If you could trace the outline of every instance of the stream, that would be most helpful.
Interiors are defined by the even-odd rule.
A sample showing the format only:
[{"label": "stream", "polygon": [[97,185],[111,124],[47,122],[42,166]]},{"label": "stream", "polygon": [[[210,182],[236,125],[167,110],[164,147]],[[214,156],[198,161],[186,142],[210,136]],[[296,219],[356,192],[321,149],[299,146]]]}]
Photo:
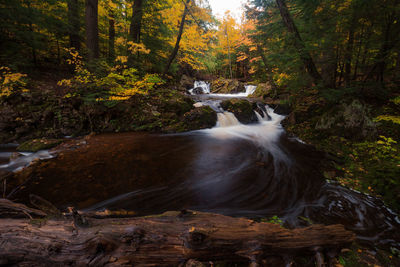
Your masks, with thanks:
[{"label": "stream", "polygon": [[[0,160],[0,169],[15,171],[16,179],[27,180],[22,185],[8,194],[11,199],[18,202],[29,203],[29,193],[40,196],[62,209],[72,205],[84,211],[118,210],[129,210],[139,216],[160,213],[169,210],[190,209],[258,219],[279,216],[289,228],[305,226],[310,223],[341,224],[356,233],[359,241],[367,244],[400,247],[400,222],[398,216],[384,205],[381,200],[326,181],[319,166],[324,154],[296,138],[288,136],[281,125],[284,116],[276,114],[272,108],[265,106],[255,112],[259,123],[245,125],[239,122],[232,113],[224,111],[219,104],[223,98],[246,98],[255,90],[255,86],[246,86],[246,92],[235,94],[211,94],[207,82],[198,82],[190,92],[197,101],[196,106],[208,105],[218,112],[218,121],[216,127],[179,134],[157,135],[142,133],[127,133],[95,135],[57,152],[40,151],[10,161]],[[45,159],[22,170],[33,159]],[[2,149],[0,153],[4,159],[12,149]],[[203,88],[199,95],[192,91],[196,88]]]}]

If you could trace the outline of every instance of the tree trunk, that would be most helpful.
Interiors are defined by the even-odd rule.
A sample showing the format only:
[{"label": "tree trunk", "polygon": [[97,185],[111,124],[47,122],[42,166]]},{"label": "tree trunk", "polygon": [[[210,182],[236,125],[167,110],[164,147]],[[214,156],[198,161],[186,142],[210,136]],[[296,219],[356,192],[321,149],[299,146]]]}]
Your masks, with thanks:
[{"label": "tree trunk", "polygon": [[108,58],[110,63],[112,63],[114,61],[115,57],[115,24],[114,15],[113,11],[109,11],[109,30],[108,49]]},{"label": "tree trunk", "polygon": [[361,52],[363,44],[365,33],[364,28],[365,30],[365,24],[363,24],[361,30],[359,37],[357,52],[357,54],[354,69],[353,80],[355,81],[357,80],[358,70],[360,60]]},{"label": "tree trunk", "polygon": [[[141,0],[134,0],[130,28],[129,37],[129,41],[131,41],[135,43],[140,43],[141,22],[142,22],[143,11],[142,7],[143,1]],[[134,59],[135,55],[131,52],[129,52],[128,55],[128,65],[132,66],[134,62],[135,58]]]},{"label": "tree trunk", "polygon": [[190,2],[190,0],[187,0],[185,6],[181,21],[177,38],[176,43],[174,49],[171,54],[169,58],[163,74],[165,75],[168,71],[171,65],[177,54],[179,49],[179,45],[183,32],[185,21],[188,11],[188,5]]},{"label": "tree trunk", "polygon": [[350,26],[349,24],[348,40],[347,44],[344,58],[345,62],[345,76],[344,74],[345,81],[345,85],[346,87],[350,87],[351,77],[351,69],[353,52],[354,40],[354,36],[355,28],[354,30],[357,20],[355,15],[354,13],[356,12],[353,12],[353,16],[351,22]]},{"label": "tree trunk", "polygon": [[397,26],[396,11],[393,11],[388,17],[387,22],[383,30],[384,34],[384,39],[380,49],[375,59],[375,64],[371,68],[364,80],[364,82],[371,78],[375,75],[377,82],[380,82],[382,87],[384,87],[384,75],[386,67],[386,61],[388,56],[390,52],[398,43],[400,39],[398,37],[400,34],[400,27]]},{"label": "tree trunk", "polygon": [[80,50],[80,38],[79,33],[80,29],[79,8],[79,4],[78,0],[68,0],[67,5],[68,3],[68,14],[69,34],[70,48],[75,48],[76,50]]},{"label": "tree trunk", "polygon": [[86,0],[85,5],[85,10],[86,32],[86,46],[89,51],[89,60],[91,60],[95,58],[99,58],[99,47],[98,24],[98,0]]},{"label": "tree trunk", "polygon": [[225,27],[225,33],[227,38],[228,52],[229,67],[230,75],[230,79],[233,79],[232,70],[231,56],[230,49],[229,35],[227,29],[227,27]]},{"label": "tree trunk", "polygon": [[293,20],[286,5],[285,0],[276,0],[276,2],[280,11],[281,16],[285,25],[290,33],[294,34],[295,46],[299,53],[302,61],[307,72],[312,78],[314,83],[317,84],[324,82],[322,78],[316,67],[312,58],[308,51],[306,49],[305,45]]},{"label": "tree trunk", "polygon": [[231,263],[266,263],[272,258],[280,258],[282,264],[285,258],[300,254],[312,256],[323,251],[334,251],[350,244],[355,240],[355,235],[347,230],[341,225],[313,225],[308,227],[290,230],[276,224],[260,223],[247,219],[193,211],[167,212],[161,215],[131,218],[108,218],[103,216],[104,213],[80,214],[74,210],[63,219],[53,220],[31,220],[35,217],[44,217],[40,211],[32,210],[21,204],[0,201],[0,216],[5,214],[1,211],[18,210],[21,215],[32,219],[2,219],[0,225],[0,247],[0,263],[5,265],[32,266],[40,264],[46,266],[102,266],[106,265],[117,266],[147,265],[152,266],[177,266],[191,259],[202,261],[227,261]]},{"label": "tree trunk", "polygon": [[[29,29],[31,33],[31,44],[32,54],[32,58],[34,65],[37,65],[37,57],[36,48],[35,35],[32,20],[30,16],[29,21]],[[27,5],[28,9],[31,14],[33,13],[31,9],[31,2],[29,1],[27,1]]]},{"label": "tree trunk", "polygon": [[266,73],[266,77],[271,86],[272,90],[273,88],[274,96],[278,95],[277,94],[277,90],[278,88],[273,79],[273,75],[272,70],[268,63],[268,62],[264,54],[260,45],[257,45],[257,50],[262,59],[262,60],[264,64]]}]

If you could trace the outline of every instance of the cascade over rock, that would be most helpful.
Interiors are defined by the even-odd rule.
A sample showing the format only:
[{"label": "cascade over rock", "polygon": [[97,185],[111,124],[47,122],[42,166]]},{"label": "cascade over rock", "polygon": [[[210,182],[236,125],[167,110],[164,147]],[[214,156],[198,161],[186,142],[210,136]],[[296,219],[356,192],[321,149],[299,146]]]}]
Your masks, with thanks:
[{"label": "cascade over rock", "polygon": [[[187,209],[248,218],[263,218],[277,216],[282,219],[287,227],[292,228],[318,223],[327,224],[344,224],[345,228],[356,233],[357,239],[375,246],[379,245],[400,248],[400,221],[396,213],[387,208],[380,200],[326,181],[321,170],[321,162],[325,154],[298,139],[286,135],[281,123],[285,117],[274,112],[271,107],[234,100],[221,105],[222,99],[231,98],[242,98],[255,88],[247,87],[247,92],[232,95],[216,94],[203,95],[190,111],[182,115],[192,124],[198,123],[200,116],[207,116],[208,128],[179,134],[163,135],[153,135],[141,133],[129,133],[94,135],[82,140],[73,140],[50,151],[40,151],[25,157],[19,157],[7,164],[0,165],[0,169],[14,172],[6,187],[2,189],[10,200],[30,205],[29,195],[33,194],[49,201],[61,210],[73,206],[88,213],[125,210],[138,216],[161,213],[166,211]],[[224,109],[236,104],[243,110],[252,109],[257,122],[250,124],[243,124],[234,113]],[[27,168],[20,170],[35,158],[46,159],[33,162]]]}]

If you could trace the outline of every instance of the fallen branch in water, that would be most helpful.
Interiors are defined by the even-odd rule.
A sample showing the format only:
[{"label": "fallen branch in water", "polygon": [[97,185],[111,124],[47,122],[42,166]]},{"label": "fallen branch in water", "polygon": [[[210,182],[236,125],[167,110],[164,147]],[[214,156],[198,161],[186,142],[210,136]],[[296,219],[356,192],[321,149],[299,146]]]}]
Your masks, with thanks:
[{"label": "fallen branch in water", "polygon": [[[236,218],[215,214],[187,211],[184,212],[169,212],[156,216],[129,218],[110,218],[98,219],[86,217],[88,224],[82,225],[76,224],[76,217],[57,220],[1,219],[0,224],[0,264],[22,264],[27,266],[44,265],[81,265],[102,266],[107,264],[115,266],[126,265],[177,265],[193,259],[200,261],[252,262],[252,266],[268,262],[272,259],[281,260],[282,264],[295,255],[317,255],[320,261],[321,251],[340,249],[355,240],[355,234],[344,229],[343,225],[314,225],[304,228],[289,230],[275,224],[261,223],[242,218]],[[9,204],[22,214],[27,213],[41,217],[43,213],[28,208],[21,204],[17,204],[7,201],[1,201],[0,210]]]}]

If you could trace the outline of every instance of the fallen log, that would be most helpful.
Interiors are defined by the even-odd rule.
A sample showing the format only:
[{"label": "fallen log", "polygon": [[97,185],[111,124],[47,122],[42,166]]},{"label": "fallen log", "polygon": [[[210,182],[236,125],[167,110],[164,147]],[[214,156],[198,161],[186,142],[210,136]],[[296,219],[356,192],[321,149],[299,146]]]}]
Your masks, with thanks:
[{"label": "fallen log", "polygon": [[30,208],[22,204],[12,202],[12,201],[5,199],[0,198],[0,218],[31,218],[29,219],[37,218],[41,218],[46,217],[47,214],[40,210]]},{"label": "fallen log", "polygon": [[190,211],[184,212],[169,212],[156,216],[129,218],[107,218],[103,219],[87,218],[89,222],[88,226],[84,227],[75,224],[71,217],[60,220],[45,220],[39,224],[27,219],[0,219],[0,265],[41,266],[81,265],[96,266],[130,266],[134,265],[159,266],[174,266],[187,263],[192,266],[194,261],[223,261],[249,263],[254,267],[268,259],[288,259],[297,255],[315,255],[316,251],[325,251],[333,249],[339,249],[351,243],[355,238],[354,234],[344,229],[343,225],[314,225],[304,228],[290,230],[274,224],[253,221],[248,219],[228,217],[222,215]]}]

